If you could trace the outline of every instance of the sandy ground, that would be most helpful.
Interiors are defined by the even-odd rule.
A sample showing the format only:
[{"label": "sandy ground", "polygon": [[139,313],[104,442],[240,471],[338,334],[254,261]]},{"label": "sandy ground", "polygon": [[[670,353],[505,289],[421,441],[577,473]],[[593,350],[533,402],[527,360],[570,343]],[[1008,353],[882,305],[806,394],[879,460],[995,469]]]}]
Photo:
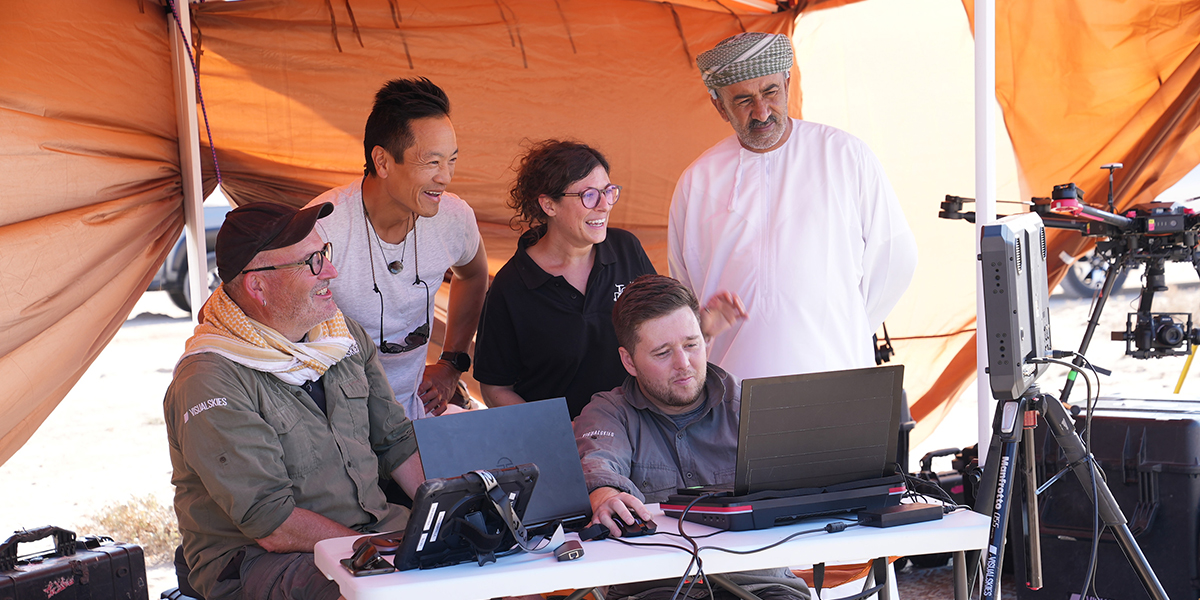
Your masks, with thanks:
[{"label": "sandy ground", "polygon": [[[29,442],[0,468],[0,487],[3,491],[0,532],[48,524],[72,528],[82,535],[100,533],[89,519],[108,505],[151,494],[169,507],[172,493],[161,402],[176,360],[193,328],[187,315],[172,304],[163,291],[144,294],[119,333]],[[1110,330],[1124,329],[1125,313],[1136,307],[1136,293],[1131,290],[1113,297],[1089,355],[1096,364],[1116,371],[1113,377],[1105,378],[1103,393],[1139,394],[1145,397],[1170,394],[1184,362],[1182,358],[1140,362],[1123,356],[1123,344],[1108,341]],[[912,464],[928,450],[968,445],[976,441],[976,403],[973,389],[968,391],[936,433],[913,449]],[[1057,348],[1077,349],[1088,313],[1087,301],[1066,299],[1059,295],[1052,298],[1053,338]],[[1172,290],[1155,303],[1156,311],[1200,311],[1200,286],[1189,268],[1168,270]],[[150,577],[151,598],[174,585],[170,567],[151,568]],[[1200,394],[1200,382],[1194,371],[1185,383],[1184,393]],[[1047,389],[1058,389],[1062,373],[1052,372],[1041,380]],[[948,463],[934,465],[937,470],[949,469]],[[1138,285],[1132,276],[1127,288]],[[947,583],[944,597],[951,597]]]},{"label": "sandy ground", "polygon": [[[166,292],[150,292],[143,295],[123,327],[70,392],[24,447],[0,467],[0,487],[3,491],[0,533],[51,524],[74,530],[79,535],[104,534],[90,520],[106,506],[153,494],[161,504],[170,507],[173,491],[162,408],[163,395],[170,382],[173,366],[193,328],[188,314],[171,304]],[[148,572],[151,599],[175,585],[172,567],[157,567]]]}]

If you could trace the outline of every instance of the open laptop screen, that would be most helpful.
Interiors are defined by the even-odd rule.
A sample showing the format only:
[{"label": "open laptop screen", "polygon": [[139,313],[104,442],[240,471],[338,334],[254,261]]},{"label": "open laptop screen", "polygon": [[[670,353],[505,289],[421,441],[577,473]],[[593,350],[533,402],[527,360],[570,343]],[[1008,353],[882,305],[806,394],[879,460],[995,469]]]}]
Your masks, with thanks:
[{"label": "open laptop screen", "polygon": [[882,477],[891,473],[896,458],[902,390],[903,365],[743,380],[742,385],[738,449],[734,493],[740,495],[767,490],[788,490],[823,487],[853,481]]},{"label": "open laptop screen", "polygon": [[585,524],[591,517],[591,509],[565,398],[551,399],[447,415],[414,421],[414,428],[426,478],[456,477],[472,470],[506,468],[525,463],[535,463],[541,473],[525,514],[525,524],[531,527],[554,520],[562,520],[567,528]]}]

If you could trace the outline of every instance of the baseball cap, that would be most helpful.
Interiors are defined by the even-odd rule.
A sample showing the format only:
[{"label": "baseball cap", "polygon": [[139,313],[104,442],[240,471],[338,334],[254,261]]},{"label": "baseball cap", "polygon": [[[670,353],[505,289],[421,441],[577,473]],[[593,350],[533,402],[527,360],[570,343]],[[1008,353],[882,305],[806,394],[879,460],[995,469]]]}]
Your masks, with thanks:
[{"label": "baseball cap", "polygon": [[235,208],[227,214],[217,236],[215,251],[218,273],[223,282],[227,283],[240,274],[257,254],[266,250],[282,248],[298,243],[306,238],[313,229],[317,220],[333,213],[333,204],[325,203],[301,209],[286,205],[269,202],[255,202]]}]

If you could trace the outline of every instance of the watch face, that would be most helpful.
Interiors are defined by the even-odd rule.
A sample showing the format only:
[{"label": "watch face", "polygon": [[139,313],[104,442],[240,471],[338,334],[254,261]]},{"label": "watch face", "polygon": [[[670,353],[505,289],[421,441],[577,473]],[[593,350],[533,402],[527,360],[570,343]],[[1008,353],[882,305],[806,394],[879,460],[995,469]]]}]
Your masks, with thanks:
[{"label": "watch face", "polygon": [[469,370],[471,362],[470,356],[466,353],[462,352],[456,353],[443,353],[440,358],[449,361],[453,367],[461,372],[465,372]]}]

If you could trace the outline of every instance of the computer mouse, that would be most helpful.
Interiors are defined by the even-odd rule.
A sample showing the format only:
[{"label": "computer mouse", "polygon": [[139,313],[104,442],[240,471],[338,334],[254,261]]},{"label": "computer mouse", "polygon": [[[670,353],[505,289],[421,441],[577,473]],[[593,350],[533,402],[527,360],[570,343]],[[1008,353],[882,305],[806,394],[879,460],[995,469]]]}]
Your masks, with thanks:
[{"label": "computer mouse", "polygon": [[610,532],[606,526],[600,523],[596,523],[585,528],[579,532],[579,536],[582,541],[591,541],[607,539],[610,535]]},{"label": "computer mouse", "polygon": [[634,523],[630,524],[625,523],[620,517],[614,514],[613,518],[618,527],[621,531],[621,537],[635,537],[654,534],[657,529],[656,523],[652,520],[643,520],[635,513],[631,513]]}]

